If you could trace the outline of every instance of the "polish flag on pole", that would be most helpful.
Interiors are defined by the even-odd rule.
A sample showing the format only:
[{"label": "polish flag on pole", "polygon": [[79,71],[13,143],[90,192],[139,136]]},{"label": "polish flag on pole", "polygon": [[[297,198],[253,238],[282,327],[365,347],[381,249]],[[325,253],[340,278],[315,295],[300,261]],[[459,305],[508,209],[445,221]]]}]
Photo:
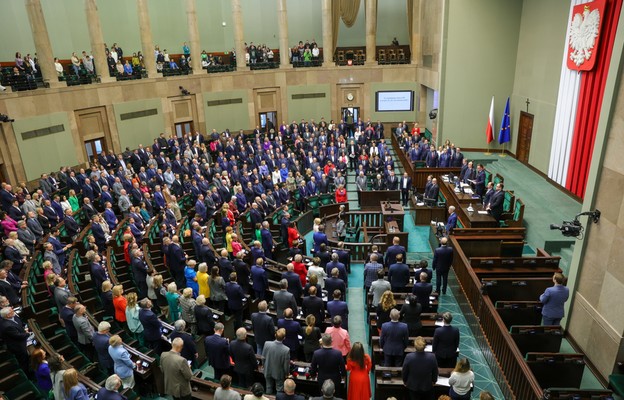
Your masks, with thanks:
[{"label": "polish flag on pole", "polygon": [[493,134],[494,118],[494,95],[492,98],[488,121],[486,131],[486,138],[487,144],[488,144],[494,140]]}]

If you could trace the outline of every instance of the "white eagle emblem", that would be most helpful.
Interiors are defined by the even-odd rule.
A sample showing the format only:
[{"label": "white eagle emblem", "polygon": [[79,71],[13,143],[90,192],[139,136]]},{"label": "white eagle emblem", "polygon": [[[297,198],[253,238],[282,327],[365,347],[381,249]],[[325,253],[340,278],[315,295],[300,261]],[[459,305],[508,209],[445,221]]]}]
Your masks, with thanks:
[{"label": "white eagle emblem", "polygon": [[578,13],[573,16],[569,32],[569,45],[571,49],[569,56],[572,61],[578,66],[582,65],[583,63],[591,58],[593,49],[599,32],[600,18],[600,12],[596,9],[590,12],[587,5],[584,10],[583,14]]}]

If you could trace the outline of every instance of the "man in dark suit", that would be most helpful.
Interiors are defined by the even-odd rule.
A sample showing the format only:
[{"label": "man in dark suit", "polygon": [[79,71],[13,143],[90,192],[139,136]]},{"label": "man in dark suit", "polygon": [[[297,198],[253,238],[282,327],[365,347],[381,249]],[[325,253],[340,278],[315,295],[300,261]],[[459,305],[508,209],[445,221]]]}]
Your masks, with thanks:
[{"label": "man in dark suit", "polygon": [[414,344],[416,351],[407,355],[404,361],[402,371],[402,377],[404,384],[409,391],[409,399],[433,400],[434,396],[434,386],[438,378],[438,364],[434,355],[425,351],[426,343],[424,339],[420,336],[415,339]]},{"label": "man in dark suit", "polygon": [[299,336],[302,336],[302,328],[299,322],[294,319],[295,315],[292,309],[288,308],[283,312],[283,318],[278,319],[277,325],[278,329],[284,329],[286,332],[286,336],[283,343],[289,348],[291,360],[297,360],[300,346]]},{"label": "man in dark suit", "polygon": [[312,376],[316,375],[320,390],[326,379],[332,380],[337,389],[342,388],[342,379],[347,377],[346,376],[345,362],[340,351],[332,348],[332,338],[330,334],[325,334],[322,336],[321,343],[322,347],[314,352],[311,362],[309,371]]},{"label": "man in dark suit", "polygon": [[188,361],[190,361],[192,367],[198,355],[196,345],[193,336],[185,331],[186,327],[186,322],[181,319],[174,322],[174,331],[170,334],[169,339],[173,340],[176,338],[181,338],[183,342],[183,347],[180,353],[180,355]]},{"label": "man in dark suit", "polygon": [[206,306],[206,300],[205,296],[201,295],[196,298],[196,305],[194,308],[194,313],[197,323],[197,334],[209,336],[214,334],[215,323],[212,310]]},{"label": "man in dark suit", "polygon": [[144,259],[142,250],[140,248],[132,251],[131,254],[131,261],[132,273],[133,277],[138,289],[139,294],[139,298],[145,298],[147,295],[147,281],[148,268],[147,264]]},{"label": "man in dark suit", "polygon": [[412,185],[412,180],[409,176],[407,172],[405,172],[399,183],[399,187],[401,191],[402,206],[407,206],[409,198],[409,193],[411,189]]},{"label": "man in dark suit", "polygon": [[452,321],[452,315],[448,311],[442,314],[444,326],[438,327],[434,332],[432,347],[432,350],[437,360],[438,365],[443,368],[452,368],[456,365],[457,359],[457,351],[460,341],[460,334],[459,329],[450,325]]},{"label": "man in dark suit", "polygon": [[395,175],[394,171],[391,171],[386,179],[386,189],[389,190],[397,190],[397,189],[399,185],[399,181]]},{"label": "man in dark suit", "polygon": [[282,274],[281,278],[286,280],[288,283],[288,291],[293,294],[294,297],[297,302],[297,304],[301,304],[301,298],[303,293],[303,289],[300,278],[298,274],[294,272],[294,266],[291,262],[287,266],[287,271]]},{"label": "man in dark suit", "polygon": [[245,294],[241,286],[237,282],[237,276],[236,272],[231,272],[229,278],[229,280],[225,287],[225,292],[227,296],[227,303],[229,311],[234,319],[234,329],[239,329],[242,325],[242,317],[243,309],[246,299]]},{"label": "man in dark suit", "polygon": [[59,317],[64,323],[67,334],[74,343],[78,344],[78,336],[77,331],[73,323],[74,309],[77,304],[77,299],[72,296],[68,297],[66,305],[59,310]]},{"label": "man in dark suit", "polygon": [[262,246],[266,257],[272,259],[273,241],[273,237],[269,229],[269,224],[266,220],[262,224],[261,234]]},{"label": "man in dark suit", "polygon": [[346,302],[341,300],[342,295],[341,291],[336,289],[331,293],[333,300],[327,302],[327,311],[331,320],[336,316],[340,316],[342,320],[342,328],[348,331],[348,317],[349,313],[348,306]]},{"label": "man in dark suit", "polygon": [[29,336],[29,334],[20,318],[15,313],[12,307],[5,307],[0,312],[0,337],[4,342],[8,351],[9,351],[14,355],[23,371],[27,374],[29,374],[29,357],[26,342]]},{"label": "man in dark suit", "polygon": [[93,281],[96,292],[99,292],[101,289],[102,283],[109,278],[106,270],[101,264],[101,256],[94,251],[88,251],[86,255],[87,260],[89,260],[90,264],[91,279]]},{"label": "man in dark suit", "polygon": [[496,185],[496,191],[491,197],[489,202],[486,207],[486,208],[494,218],[498,221],[500,220],[503,212],[504,200],[505,195],[503,190],[504,186],[501,182]]},{"label": "man in dark suit", "polygon": [[162,329],[162,325],[156,314],[151,309],[153,305],[150,299],[144,299],[139,302],[140,309],[139,312],[139,319],[144,329],[143,334],[145,341],[147,347],[154,350],[158,356],[162,353],[161,345]]},{"label": "man in dark suit", "polygon": [[413,287],[412,292],[417,298],[422,307],[422,312],[429,312],[430,308],[430,297],[433,288],[431,283],[428,282],[428,274],[425,272],[421,272],[419,276],[419,282],[415,283]]},{"label": "man in dark suit", "polygon": [[488,182],[487,185],[487,189],[483,198],[483,205],[486,206],[490,203],[492,197],[495,192],[494,186],[493,182]]},{"label": "man in dark suit", "polygon": [[390,311],[390,317],[391,321],[383,323],[381,330],[380,343],[379,341],[380,346],[383,350],[384,358],[384,366],[389,367],[395,366],[393,367],[401,366],[403,361],[404,352],[408,345],[409,339],[409,330],[407,324],[399,321],[400,313],[398,310],[394,309]]},{"label": "man in dark suit", "polygon": [[119,393],[118,391],[122,389],[122,380],[117,375],[113,374],[106,379],[104,386],[100,388],[96,395],[98,400],[127,400],[127,398]]},{"label": "man in dark suit", "polygon": [[8,271],[4,269],[0,269],[0,295],[6,297],[9,303],[14,306],[18,306],[21,302],[21,298],[19,295],[19,290],[14,287],[7,279],[8,275]]},{"label": "man in dark suit", "polygon": [[337,290],[341,292],[341,300],[344,300],[344,295],[346,292],[346,285],[343,280],[339,278],[339,272],[338,268],[334,268],[330,271],[332,276],[325,280],[325,285],[324,289],[329,293],[333,293]]},{"label": "man in dark suit", "polygon": [[209,268],[215,265],[217,260],[214,252],[211,247],[209,238],[202,238],[202,243],[198,257],[199,258],[198,263],[206,263]]},{"label": "man in dark suit", "polygon": [[429,199],[435,203],[438,199],[439,193],[439,187],[437,183],[437,179],[433,178],[430,185],[428,190],[426,190],[424,195],[425,199]]},{"label": "man in dark suit", "polygon": [[389,266],[388,273],[388,281],[390,282],[393,293],[400,289],[406,287],[409,282],[410,276],[409,266],[403,262],[403,254],[396,254],[396,263]]},{"label": "man in dark suit", "polygon": [[221,257],[218,259],[217,264],[219,268],[219,272],[221,277],[223,277],[226,282],[229,282],[230,274],[234,272],[234,268],[229,258],[229,254],[226,249],[222,249],[220,255]]},{"label": "man in dark suit", "polygon": [[71,210],[67,209],[65,212],[64,223],[65,228],[68,236],[74,241],[81,229],[79,225],[74,218]]},{"label": "man in dark suit", "polygon": [[101,321],[98,326],[98,331],[94,333],[92,341],[97,355],[99,364],[106,369],[109,375],[112,375],[113,373],[114,362],[111,357],[108,350],[109,349],[110,329],[111,327],[109,323],[105,321]]},{"label": "man in dark suit", "polygon": [[234,362],[234,370],[238,376],[238,385],[246,389],[250,387],[254,382],[253,374],[258,365],[256,359],[252,346],[246,342],[247,334],[246,329],[242,327],[236,330],[236,340],[230,343],[229,347],[229,351]]},{"label": "man in dark suit", "polygon": [[275,327],[273,319],[267,312],[268,306],[266,301],[263,300],[258,303],[258,312],[251,315],[252,328],[255,336],[256,348],[256,354],[261,355],[266,342],[274,339]]},{"label": "man in dark suit", "polygon": [[303,316],[314,315],[317,327],[321,325],[325,319],[325,306],[323,300],[317,296],[317,289],[314,285],[309,288],[309,296],[304,297],[302,304]]},{"label": "man in dark suit", "polygon": [[261,300],[261,301],[265,299],[266,293],[269,287],[267,272],[263,267],[264,262],[263,258],[256,258],[256,263],[252,266],[251,271],[251,277],[253,285],[254,292],[257,299]]},{"label": "man in dark suit", "polygon": [[452,156],[452,160],[451,163],[452,167],[457,168],[458,168],[462,167],[464,156],[459,147],[458,146]]},{"label": "man in dark suit", "polygon": [[303,396],[295,394],[295,390],[296,386],[294,380],[289,378],[284,381],[284,385],[283,392],[279,392],[276,396],[276,400],[305,400]]},{"label": "man in dark suit", "polygon": [[433,258],[432,267],[435,272],[436,270],[436,292],[439,294],[442,287],[442,294],[446,294],[448,277],[448,274],[453,262],[453,248],[447,246],[448,238],[443,236],[440,240],[441,246],[435,249]]},{"label": "man in dark suit", "polygon": [[348,276],[347,272],[346,267],[343,263],[339,262],[339,257],[337,253],[331,253],[331,262],[327,263],[325,267],[327,275],[331,275],[331,273],[334,268],[338,269],[340,279],[348,286]]},{"label": "man in dark suit", "polygon": [[224,328],[223,323],[217,323],[215,326],[215,332],[213,335],[209,336],[204,339],[205,348],[209,364],[214,368],[215,374],[215,379],[220,379],[222,375],[228,373],[230,369],[229,350],[228,341],[222,337]]},{"label": "man in dark suit", "polygon": [[393,245],[389,247],[386,252],[385,259],[385,265],[389,266],[396,263],[396,256],[399,254],[403,254],[403,261],[406,256],[406,251],[404,246],[400,245],[400,239],[397,237],[393,237]]},{"label": "man in dark suit", "polygon": [[169,252],[167,256],[170,271],[173,277],[178,288],[182,288],[186,286],[185,284],[186,282],[184,275],[184,269],[186,265],[186,256],[179,242],[178,236],[173,236],[171,245],[169,247]]},{"label": "man in dark suit", "polygon": [[485,172],[484,167],[482,164],[478,164],[477,169],[475,181],[475,193],[481,198],[484,196],[485,192],[485,182],[486,176]]}]

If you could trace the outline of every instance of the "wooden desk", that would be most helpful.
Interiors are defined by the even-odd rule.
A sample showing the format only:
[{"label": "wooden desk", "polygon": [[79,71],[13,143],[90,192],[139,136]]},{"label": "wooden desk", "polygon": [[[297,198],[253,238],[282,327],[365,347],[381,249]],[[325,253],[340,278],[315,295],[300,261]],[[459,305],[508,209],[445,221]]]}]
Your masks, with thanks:
[{"label": "wooden desk", "polygon": [[[439,185],[444,185],[448,186],[449,190],[452,190],[455,194],[455,196],[460,204],[470,204],[481,203],[481,199],[477,197],[474,198],[472,194],[465,193],[461,191],[456,191],[457,186],[451,182],[444,181]],[[474,190],[470,187],[465,187],[469,189]]]},{"label": "wooden desk", "polygon": [[429,225],[432,221],[445,222],[447,218],[447,212],[446,208],[442,207],[430,207],[425,205],[419,206],[415,197],[412,197],[411,202],[414,212],[412,213],[415,226],[416,225]]},{"label": "wooden desk", "polygon": [[381,210],[384,222],[385,221],[395,220],[398,223],[399,231],[403,231],[404,226],[404,222],[405,212],[403,208],[400,204],[396,203],[385,202],[381,202]]},{"label": "wooden desk", "polygon": [[392,191],[384,190],[377,191],[371,190],[365,191],[358,191],[358,200],[360,207],[363,211],[365,209],[378,208],[381,201],[389,201],[400,202],[400,190],[390,190]]},{"label": "wooden desk", "polygon": [[[494,228],[499,226],[499,223],[490,215],[479,214],[478,211],[484,211],[478,199],[472,199],[471,196],[459,193],[455,193],[454,189],[454,185],[442,181],[442,177],[438,177],[439,179],[440,194],[445,198],[448,206],[454,206],[459,221],[463,226],[465,228]],[[470,213],[466,209],[472,204],[474,212]],[[465,196],[470,196],[470,200],[466,200]],[[461,196],[461,202],[459,197],[457,196]],[[470,201],[467,203],[464,201]]]}]

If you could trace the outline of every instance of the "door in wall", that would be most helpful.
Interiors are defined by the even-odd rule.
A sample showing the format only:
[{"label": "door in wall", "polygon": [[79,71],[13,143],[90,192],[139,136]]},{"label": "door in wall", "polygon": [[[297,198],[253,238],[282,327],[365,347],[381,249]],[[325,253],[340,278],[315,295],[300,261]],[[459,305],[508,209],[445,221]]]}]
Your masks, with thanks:
[{"label": "door in wall", "polygon": [[534,115],[523,111],[521,111],[520,115],[518,131],[518,139],[516,153],[516,157],[520,162],[528,163],[530,150]]},{"label": "door in wall", "polygon": [[175,123],[175,129],[176,135],[179,139],[180,138],[187,135],[187,134],[192,133],[194,132],[193,125],[193,121],[189,121],[185,122]]},{"label": "door in wall", "polygon": [[268,112],[263,112],[259,113],[259,121],[260,127],[262,132],[267,132],[276,127],[277,123],[277,111],[270,111]]},{"label": "door in wall", "polygon": [[107,151],[107,147],[104,138],[100,138],[98,139],[89,140],[84,142],[86,154],[87,154],[87,160],[91,161],[98,158],[96,157],[103,151]]}]

